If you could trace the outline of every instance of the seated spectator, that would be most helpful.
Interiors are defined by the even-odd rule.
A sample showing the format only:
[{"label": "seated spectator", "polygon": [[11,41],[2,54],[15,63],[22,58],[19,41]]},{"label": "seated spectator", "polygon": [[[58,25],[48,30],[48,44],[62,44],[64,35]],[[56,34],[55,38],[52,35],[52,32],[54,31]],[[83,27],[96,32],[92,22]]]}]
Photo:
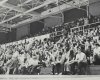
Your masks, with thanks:
[{"label": "seated spectator", "polygon": [[81,52],[81,48],[78,48],[78,52],[76,56],[75,62],[77,63],[78,69],[78,74],[81,75],[85,74],[86,71],[87,61],[85,53]]},{"label": "seated spectator", "polygon": [[94,62],[95,65],[100,65],[100,45],[99,44],[95,44],[95,48],[93,52]]},{"label": "seated spectator", "polygon": [[75,74],[75,64],[74,63],[75,55],[73,50],[70,50],[68,54],[67,52],[67,54],[66,58],[67,56],[66,60],[64,68],[65,68],[65,74]]}]

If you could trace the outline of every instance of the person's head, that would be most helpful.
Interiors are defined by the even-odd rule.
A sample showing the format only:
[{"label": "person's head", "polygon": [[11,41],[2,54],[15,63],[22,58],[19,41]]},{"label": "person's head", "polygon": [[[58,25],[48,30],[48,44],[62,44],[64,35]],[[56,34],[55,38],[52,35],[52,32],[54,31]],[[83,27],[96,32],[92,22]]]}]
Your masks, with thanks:
[{"label": "person's head", "polygon": [[57,43],[57,47],[60,48],[61,47],[61,43]]},{"label": "person's head", "polygon": [[80,52],[81,54],[81,47],[78,47],[77,49],[79,54]]},{"label": "person's head", "polygon": [[33,60],[37,60],[38,59],[37,56],[33,56],[33,58],[32,56]]},{"label": "person's head", "polygon": [[56,52],[57,50],[55,47],[52,52]]},{"label": "person's head", "polygon": [[63,52],[59,51],[59,56],[62,56]]},{"label": "person's head", "polygon": [[97,49],[100,45],[98,43],[95,44],[95,45]]},{"label": "person's head", "polygon": [[23,49],[19,54],[19,55],[23,55],[24,53]]},{"label": "person's head", "polygon": [[74,51],[72,49],[70,52],[70,56],[69,54],[70,57],[74,57]]},{"label": "person's head", "polygon": [[46,37],[44,40],[44,43],[46,43],[48,39]]}]

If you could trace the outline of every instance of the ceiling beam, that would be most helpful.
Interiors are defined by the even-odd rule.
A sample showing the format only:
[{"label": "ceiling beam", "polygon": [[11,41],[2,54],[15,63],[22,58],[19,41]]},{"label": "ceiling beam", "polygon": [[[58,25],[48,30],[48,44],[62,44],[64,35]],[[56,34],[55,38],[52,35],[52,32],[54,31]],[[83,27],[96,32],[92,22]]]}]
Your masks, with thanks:
[{"label": "ceiling beam", "polygon": [[56,16],[53,15],[49,17],[54,18],[62,18],[62,16],[58,16],[54,15]]},{"label": "ceiling beam", "polygon": [[0,26],[10,28],[12,27],[12,25],[4,23],[0,25]]},{"label": "ceiling beam", "polygon": [[[1,22],[0,23],[1,24],[5,23],[5,22],[9,21],[18,17],[26,14],[33,11],[45,6],[51,3],[57,2],[54,0],[49,0],[39,6],[36,7],[28,10],[26,11],[22,14],[22,13],[8,19]],[[38,16],[40,15],[36,15],[34,16]]]},{"label": "ceiling beam", "polygon": [[[44,14],[44,11],[43,14],[45,15],[41,15],[41,16],[36,18],[35,20],[35,18],[31,19],[23,20],[25,21],[20,22],[17,24],[12,25],[12,29],[14,27],[16,27],[20,25],[26,24],[36,21],[49,17],[54,17],[51,15],[54,15],[62,12],[68,10],[78,7],[76,5],[70,6],[72,5],[66,6],[66,4],[62,4],[64,5],[61,5],[57,7],[51,9],[51,11],[54,11],[47,14]],[[86,3],[82,3],[84,4],[78,4],[82,6],[87,5],[87,3]],[[59,10],[60,7],[61,10]],[[45,12],[46,12],[46,11],[45,10]]]},{"label": "ceiling beam", "polygon": [[14,11],[22,12],[27,11],[23,8],[20,8],[11,4],[7,3],[3,3],[5,4],[0,5],[1,6],[5,8],[7,8],[11,10],[16,10]]},{"label": "ceiling beam", "polygon": [[25,12],[26,13],[28,13],[32,11],[36,10],[49,4],[56,2],[55,0],[47,0],[49,1],[44,1],[46,2],[41,5],[31,9]]},{"label": "ceiling beam", "polygon": [[[11,10],[12,10],[23,13],[27,10],[23,8],[20,8],[11,4],[7,3],[5,3],[1,5],[2,7],[7,8]],[[40,14],[35,12],[32,14],[31,13],[27,13],[28,15],[33,16],[34,16],[34,14]]]},{"label": "ceiling beam", "polygon": [[1,2],[0,0],[0,5],[2,5],[2,4],[7,2],[9,0],[2,0]]},{"label": "ceiling beam", "polygon": [[28,3],[32,1],[33,0],[26,0],[26,1],[18,5],[19,6],[21,6]]}]

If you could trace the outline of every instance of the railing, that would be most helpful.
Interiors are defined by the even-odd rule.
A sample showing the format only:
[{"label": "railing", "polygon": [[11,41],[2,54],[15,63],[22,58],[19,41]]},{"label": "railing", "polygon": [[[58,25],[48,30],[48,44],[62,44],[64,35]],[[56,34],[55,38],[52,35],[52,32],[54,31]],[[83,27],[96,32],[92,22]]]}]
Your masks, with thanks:
[{"label": "railing", "polygon": [[[96,24],[100,25],[100,21],[98,22],[87,24],[80,26],[72,28],[70,28],[70,30],[71,32],[69,33],[72,33],[76,31],[77,33],[81,31],[84,33],[88,30],[92,29],[97,27],[98,26],[91,27],[92,25],[96,25]],[[61,30],[62,31],[58,31],[51,33],[50,33],[52,37],[62,36],[63,35],[63,31]],[[65,25],[67,24],[69,23],[65,23]]]},{"label": "railing", "polygon": [[72,28],[71,29],[71,33],[76,31],[77,32],[83,31],[84,32],[88,29],[89,30],[95,28],[96,28],[96,26],[92,27],[90,26],[98,24],[99,25],[100,25],[100,21],[98,22],[97,22],[85,25]]}]

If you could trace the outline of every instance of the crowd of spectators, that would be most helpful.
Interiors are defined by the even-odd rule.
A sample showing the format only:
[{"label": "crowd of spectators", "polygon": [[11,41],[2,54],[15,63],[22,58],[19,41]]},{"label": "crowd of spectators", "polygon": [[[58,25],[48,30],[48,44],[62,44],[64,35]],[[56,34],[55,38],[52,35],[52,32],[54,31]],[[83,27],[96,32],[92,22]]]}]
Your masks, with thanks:
[{"label": "crowd of spectators", "polygon": [[[100,25],[95,25],[90,31],[87,27],[87,31],[82,33],[83,34],[78,33],[70,32],[70,29],[73,28],[82,26],[86,25],[85,26],[89,24],[99,22],[100,20],[100,18],[92,16],[90,19],[86,18],[81,18],[71,22],[58,26],[45,29],[42,30],[44,31],[39,32],[38,36],[39,35],[43,34],[45,37],[43,39],[43,36],[39,36],[42,38],[37,37],[39,38],[34,37],[30,39],[26,39],[15,42],[10,43],[12,44],[6,45],[8,44],[0,45],[0,74],[11,74],[36,75],[34,74],[39,75],[41,71],[41,68],[51,67],[52,69],[52,74],[55,75],[63,75],[67,74],[74,75],[84,75],[89,73],[87,71],[88,65],[100,65]],[[71,0],[66,0],[69,1],[73,1]],[[48,36],[46,35],[45,34],[48,34]],[[50,34],[47,33],[52,33]],[[60,36],[57,36],[58,35]]]},{"label": "crowd of spectators", "polygon": [[[6,45],[8,44],[0,45],[0,74],[30,74],[40,74],[41,70],[42,67],[46,67],[51,66],[52,68],[52,73],[53,75],[64,74],[69,74],[73,75],[77,74],[81,75],[82,74],[87,74],[87,69],[88,65],[100,65],[100,28],[100,24],[94,25],[95,26],[91,28],[93,29],[86,28],[87,32],[83,31],[82,34],[75,32],[75,33],[70,31],[71,28],[79,27],[84,25],[87,26],[88,24],[95,23],[100,21],[100,18],[96,17],[91,17],[90,19],[86,18],[81,18],[71,22],[54,27],[46,29],[43,29],[42,33],[40,32],[39,34],[44,34],[44,36],[46,37],[41,36],[37,38],[34,37],[30,39],[32,40],[26,39],[15,42],[10,43],[12,44]],[[48,38],[46,34],[48,34]],[[90,25],[89,27],[91,27]],[[49,34],[50,33],[52,34]]]},{"label": "crowd of spectators", "polygon": [[78,34],[71,33],[65,34],[63,33],[62,35],[55,39],[54,38],[45,36],[45,38],[44,39],[32,38],[31,40],[25,39],[25,40],[13,43],[12,43],[9,45],[4,44],[2,48],[2,44],[0,47],[0,73],[3,74],[39,74],[41,70],[41,67],[46,67],[51,66],[52,68],[52,74],[73,74],[71,75],[78,74],[86,74],[87,65],[92,65],[92,64],[96,65],[100,65],[100,37],[99,24],[97,27],[96,25],[94,29],[87,32],[88,33]]}]

